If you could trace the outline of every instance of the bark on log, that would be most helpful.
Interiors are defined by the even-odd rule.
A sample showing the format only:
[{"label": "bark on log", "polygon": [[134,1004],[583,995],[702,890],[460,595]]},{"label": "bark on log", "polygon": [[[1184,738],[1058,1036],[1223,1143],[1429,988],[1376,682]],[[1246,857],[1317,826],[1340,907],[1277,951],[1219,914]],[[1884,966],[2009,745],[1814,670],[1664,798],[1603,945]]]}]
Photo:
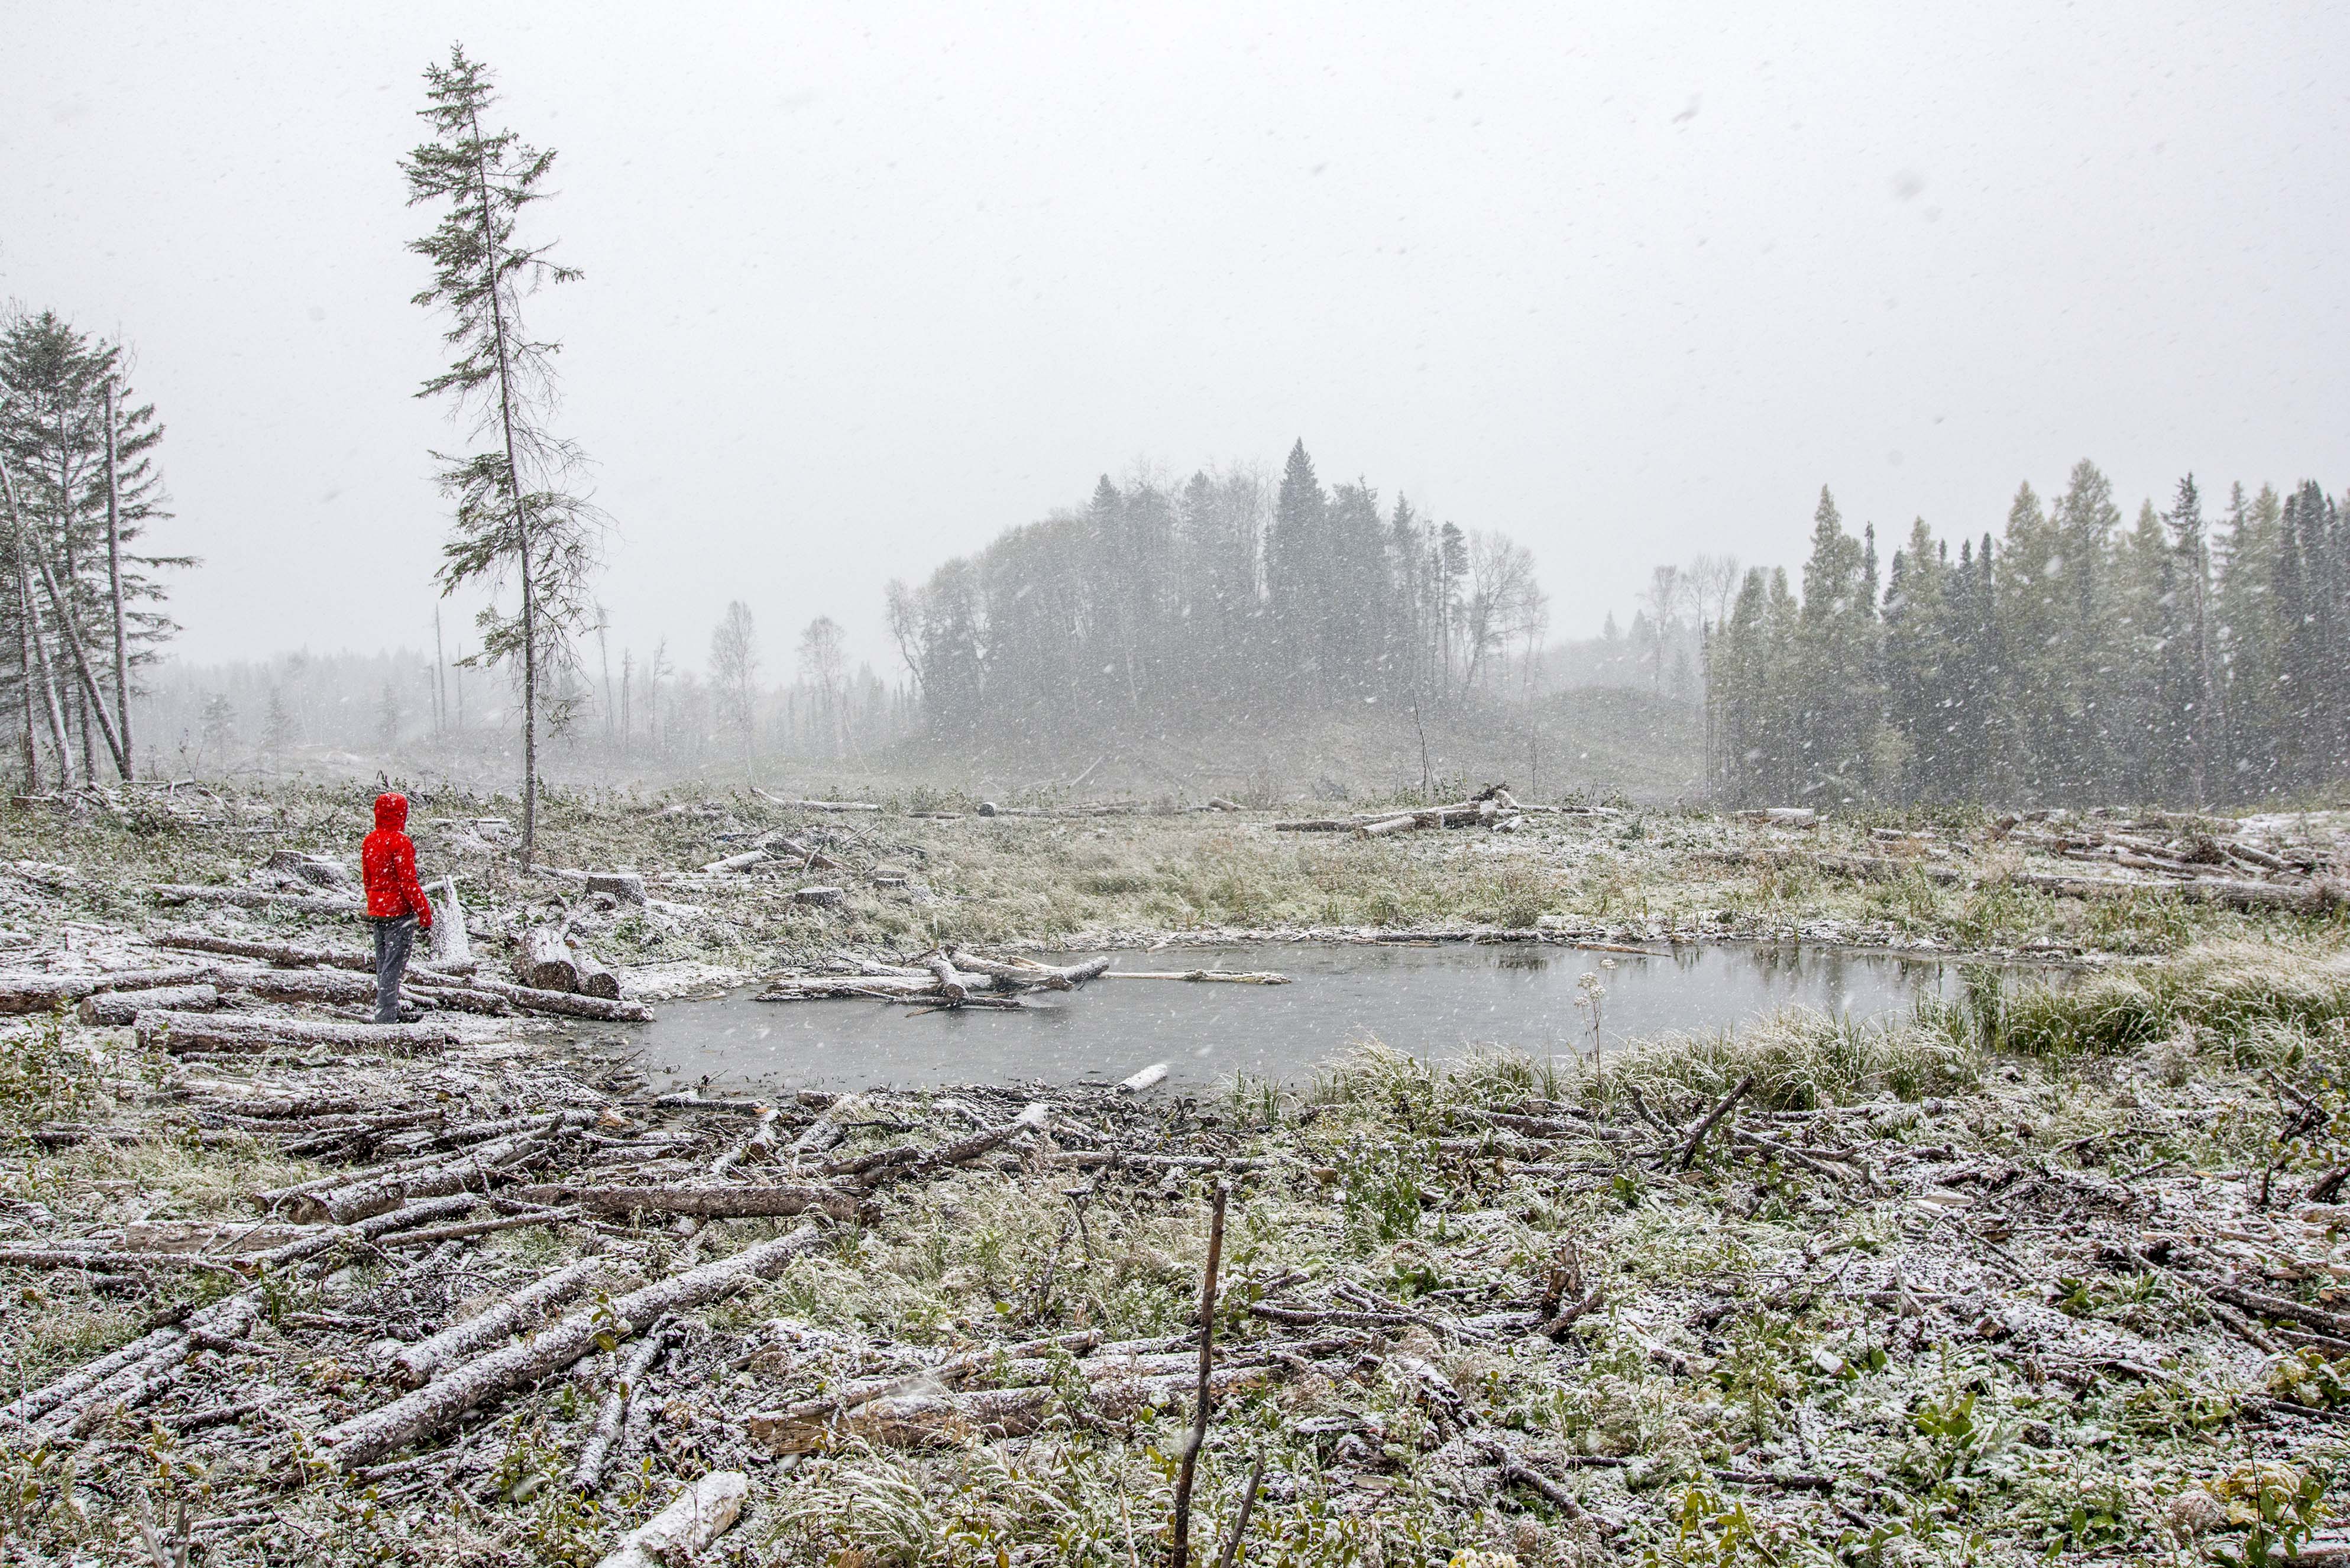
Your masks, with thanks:
[{"label": "bark on log", "polygon": [[565,1303],[598,1284],[605,1267],[603,1259],[590,1256],[577,1261],[519,1289],[472,1318],[448,1327],[398,1352],[388,1369],[393,1381],[405,1388],[420,1387],[445,1368],[519,1333],[527,1333]]},{"label": "bark on log", "polygon": [[1167,1063],[1149,1064],[1115,1085],[1115,1092],[1121,1094],[1139,1094],[1165,1080],[1170,1075],[1170,1068]]},{"label": "bark on log", "polygon": [[837,886],[822,885],[812,885],[796,888],[791,896],[792,902],[817,907],[835,908],[842,906],[846,899],[846,890]]},{"label": "bark on log", "polygon": [[540,1133],[534,1131],[513,1135],[474,1149],[460,1159],[414,1171],[351,1183],[295,1197],[289,1207],[290,1217],[299,1222],[347,1224],[400,1208],[411,1199],[485,1191],[491,1185],[506,1179],[506,1170],[540,1147]]},{"label": "bark on log", "polygon": [[192,1050],[264,1052],[276,1046],[334,1046],[398,1052],[438,1049],[459,1040],[455,1030],[443,1023],[422,1023],[389,1025],[348,1023],[292,1019],[255,1019],[157,1009],[140,1012],[136,1021],[137,1039],[140,1047],[178,1052]]},{"label": "bark on log", "polygon": [[611,967],[582,950],[575,950],[573,954],[577,992],[584,996],[612,1002],[620,1001],[621,990],[618,975]]},{"label": "bark on log", "polygon": [[2209,878],[2168,883],[2134,881],[2106,877],[2071,877],[2044,873],[2013,872],[2009,881],[2068,897],[2085,898],[2114,898],[2151,892],[2169,894],[2190,902],[2206,903],[2249,912],[2273,910],[2315,915],[2350,905],[2350,888],[2339,882],[2319,881],[2298,885]]},{"label": "bark on log", "polygon": [[745,852],[706,864],[700,868],[704,874],[725,874],[746,873],[771,858],[764,848],[760,848]]},{"label": "bark on log", "polygon": [[280,1270],[321,1255],[347,1240],[371,1241],[390,1233],[469,1212],[477,1200],[473,1193],[467,1192],[424,1198],[370,1216],[350,1225],[322,1225],[311,1234],[265,1251],[240,1255],[233,1261],[241,1272],[254,1273]]},{"label": "bark on log", "polygon": [[142,1361],[183,1336],[183,1330],[176,1324],[168,1324],[153,1330],[110,1353],[80,1366],[46,1386],[27,1392],[0,1408],[0,1428],[26,1425],[124,1368]]},{"label": "bark on log", "polygon": [[942,953],[934,952],[922,959],[924,966],[935,979],[937,994],[951,1002],[960,1002],[967,998],[968,992],[958,975],[956,965]]},{"label": "bark on log", "polygon": [[576,993],[580,990],[577,966],[566,941],[563,930],[556,926],[539,926],[525,932],[513,966],[516,980],[526,988],[551,992]]},{"label": "bark on log", "polygon": [[795,1184],[660,1187],[545,1184],[517,1189],[509,1195],[518,1200],[540,1203],[575,1203],[583,1209],[602,1213],[660,1213],[711,1219],[785,1217],[816,1211],[837,1220],[870,1220],[879,1212],[868,1199],[820,1187]]},{"label": "bark on log", "polygon": [[340,864],[328,857],[311,855],[286,848],[280,848],[272,852],[265,863],[266,868],[289,874],[312,886],[328,888],[351,889],[355,882],[349,871]]},{"label": "bark on log", "polygon": [[103,992],[83,999],[76,1014],[85,1025],[118,1027],[131,1025],[141,1010],[151,1009],[207,1012],[219,1007],[219,992],[211,984]]},{"label": "bark on log", "polygon": [[658,1325],[636,1343],[618,1367],[617,1376],[601,1406],[596,1426],[584,1446],[573,1475],[573,1488],[583,1494],[591,1496],[600,1485],[604,1467],[620,1430],[629,1404],[637,1397],[644,1377],[669,1339]]},{"label": "bark on log", "polygon": [[612,1000],[539,990],[484,977],[468,977],[427,971],[411,971],[407,979],[419,989],[458,989],[489,993],[525,1012],[610,1022],[650,1022],[654,1016],[650,1009],[641,1002]]},{"label": "bark on log", "polygon": [[163,969],[114,971],[110,973],[74,976],[22,973],[0,975],[0,1014],[22,1014],[48,1012],[62,1004],[73,1004],[97,994],[117,992],[188,986],[211,981],[216,972],[213,967],[190,965]]},{"label": "bark on log", "polygon": [[50,1438],[82,1437],[112,1414],[140,1405],[169,1385],[181,1365],[197,1349],[235,1341],[250,1328],[263,1303],[259,1290],[248,1290],[192,1314],[161,1344],[139,1359],[122,1365],[107,1377],[53,1407],[35,1429]]},{"label": "bark on log", "polygon": [[617,1550],[598,1562],[595,1568],[665,1568],[688,1563],[732,1526],[740,1514],[750,1489],[746,1475],[739,1471],[716,1471],[696,1480],[650,1521],[628,1535]]},{"label": "bark on log", "polygon": [[822,1153],[837,1146],[845,1139],[847,1130],[847,1123],[862,1113],[866,1103],[862,1096],[851,1094],[835,1100],[795,1138],[789,1150],[795,1165],[806,1156]]},{"label": "bark on log", "polygon": [[366,1465],[401,1447],[438,1432],[473,1408],[522,1384],[537,1381],[578,1361],[606,1333],[625,1339],[667,1313],[689,1311],[711,1303],[748,1279],[770,1277],[820,1243],[824,1231],[812,1223],[736,1254],[640,1288],[589,1312],[576,1313],[528,1340],[496,1350],[463,1365],[389,1405],[346,1420],[322,1435],[335,1466],[345,1470]]},{"label": "bark on log", "polygon": [[1106,971],[1101,979],[1118,979],[1278,985],[1292,983],[1289,976],[1274,971],[1228,971],[1203,970],[1175,971]]},{"label": "bark on log", "polygon": [[1423,826],[1416,815],[1403,814],[1363,824],[1353,829],[1357,836],[1374,837],[1402,831],[1409,831]]},{"label": "bark on log", "polygon": [[278,909],[302,914],[348,915],[359,913],[362,907],[356,899],[269,892],[249,888],[165,884],[153,887],[153,895],[166,906],[190,902],[207,902],[226,904],[251,909]]},{"label": "bark on log", "polygon": [[283,967],[295,968],[323,966],[373,973],[374,962],[371,954],[292,944],[272,943],[220,937],[200,932],[175,932],[151,939],[154,946],[182,950],[205,952],[257,960]]},{"label": "bark on log", "polygon": [[788,808],[828,813],[864,812],[879,813],[884,807],[875,803],[829,801],[805,799],[786,799],[762,790],[754,791],[772,804]]},{"label": "bark on log", "polygon": [[1032,1102],[1011,1121],[999,1127],[982,1130],[944,1147],[931,1156],[927,1163],[939,1168],[966,1163],[991,1151],[1024,1130],[1041,1130],[1049,1125],[1052,1108],[1046,1102]]},{"label": "bark on log", "polygon": [[631,872],[590,873],[586,876],[586,888],[591,894],[605,893],[622,902],[641,906],[648,902],[645,880],[641,874]]}]

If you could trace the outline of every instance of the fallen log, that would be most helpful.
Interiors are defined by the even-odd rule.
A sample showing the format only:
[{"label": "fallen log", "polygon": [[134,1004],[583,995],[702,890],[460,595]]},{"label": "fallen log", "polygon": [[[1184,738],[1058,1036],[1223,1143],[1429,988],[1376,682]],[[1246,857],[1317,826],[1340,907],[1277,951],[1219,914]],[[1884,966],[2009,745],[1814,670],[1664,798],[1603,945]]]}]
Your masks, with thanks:
[{"label": "fallen log", "polygon": [[925,967],[934,978],[936,993],[946,1001],[960,1002],[967,998],[968,991],[960,979],[956,966],[941,952],[934,952],[925,956],[922,961]]},{"label": "fallen log", "polygon": [[83,999],[76,1013],[79,1022],[87,1025],[116,1027],[131,1025],[140,1011],[150,1009],[207,1012],[220,1006],[218,989],[209,983],[99,993]]},{"label": "fallen log", "polygon": [[615,1439],[619,1436],[629,1406],[638,1396],[643,1379],[668,1341],[668,1334],[658,1324],[639,1338],[619,1366],[612,1387],[607,1392],[595,1426],[583,1448],[571,1479],[575,1490],[585,1495],[592,1495],[599,1487],[604,1468]]},{"label": "fallen log", "polygon": [[211,981],[215,971],[210,966],[182,966],[177,968],[116,971],[91,975],[0,974],[0,1014],[22,1014],[48,1012],[100,993],[189,986]]},{"label": "fallen log", "polygon": [[578,971],[560,927],[542,926],[525,930],[512,967],[517,982],[527,988],[549,992],[576,993],[580,990]]},{"label": "fallen log", "polygon": [[607,1335],[624,1340],[666,1314],[701,1308],[751,1279],[770,1277],[820,1243],[824,1232],[810,1223],[788,1234],[639,1289],[587,1312],[576,1313],[525,1341],[511,1345],[449,1370],[426,1386],[338,1424],[321,1436],[332,1464],[347,1471],[442,1430],[470,1410],[523,1384],[537,1381],[576,1363]]},{"label": "fallen log", "polygon": [[25,1425],[103,1381],[123,1368],[140,1362],[182,1337],[184,1332],[177,1324],[167,1324],[148,1333],[112,1352],[82,1366],[44,1387],[27,1392],[0,1408],[0,1427]]},{"label": "fallen log", "polygon": [[374,963],[371,954],[292,944],[261,942],[194,932],[175,932],[151,939],[155,946],[182,950],[205,952],[258,960],[286,968],[328,967],[373,972]]},{"label": "fallen log", "polygon": [[151,889],[159,901],[167,906],[191,902],[207,902],[225,904],[256,910],[276,909],[297,913],[323,915],[349,915],[359,913],[362,906],[357,899],[270,892],[250,888],[164,884]]},{"label": "fallen log", "polygon": [[792,809],[830,813],[879,813],[884,809],[879,804],[858,802],[843,802],[805,799],[789,799],[773,794],[762,790],[754,790],[763,798],[775,805]]},{"label": "fallen log", "polygon": [[1139,1094],[1163,1081],[1170,1075],[1170,1064],[1160,1063],[1146,1066],[1114,1086],[1114,1092],[1124,1095]]},{"label": "fallen log", "polygon": [[754,1413],[745,1422],[745,1435],[768,1451],[778,1455],[811,1453],[848,1439],[901,1448],[1025,1436],[1036,1430],[1052,1411],[1057,1390],[1049,1385],[960,1394],[914,1393],[879,1397],[829,1415],[798,1416],[777,1412]]},{"label": "fallen log", "polygon": [[[290,1217],[298,1222],[350,1223],[399,1208],[415,1199],[485,1192],[493,1183],[504,1179],[507,1169],[541,1147],[539,1131],[514,1135],[474,1149],[461,1159],[411,1172],[355,1182],[296,1197],[290,1204]],[[559,1115],[552,1119],[559,1127],[563,1117]]]},{"label": "fallen log", "polygon": [[820,1187],[793,1184],[702,1186],[588,1186],[559,1183],[535,1185],[515,1189],[508,1195],[517,1200],[545,1204],[569,1203],[599,1213],[660,1213],[709,1219],[787,1217],[814,1211],[837,1220],[871,1220],[879,1212],[869,1199]]},{"label": "fallen log", "polygon": [[265,865],[267,869],[289,874],[313,886],[331,888],[350,889],[354,880],[349,871],[339,863],[327,857],[312,855],[288,848],[280,848],[272,852]]},{"label": "fallen log", "polygon": [[847,895],[843,888],[828,885],[810,885],[795,889],[791,896],[792,902],[816,907],[837,908],[845,904]]},{"label": "fallen log", "polygon": [[758,848],[706,864],[700,868],[704,874],[728,874],[745,873],[771,858],[764,848]]},{"label": "fallen log", "polygon": [[1229,971],[1204,970],[1165,971],[1105,971],[1100,979],[1117,979],[1238,983],[1262,985],[1280,985],[1291,983],[1290,977],[1275,971]]},{"label": "fallen log", "polygon": [[1362,837],[1374,837],[1402,831],[1409,831],[1424,826],[1416,815],[1408,813],[1361,824],[1354,828],[1355,836]]},{"label": "fallen log", "polygon": [[484,977],[469,977],[432,971],[410,971],[408,981],[419,988],[470,990],[498,997],[523,1012],[582,1018],[606,1022],[650,1022],[654,1015],[645,1003],[544,991]]},{"label": "fallen log", "polygon": [[277,1046],[335,1046],[393,1052],[437,1049],[458,1042],[458,1033],[445,1023],[363,1024],[280,1018],[260,1019],[157,1009],[141,1012],[136,1018],[137,1041],[141,1047],[178,1053],[188,1051],[264,1052]]},{"label": "fallen log", "polygon": [[442,1370],[515,1334],[529,1332],[563,1304],[598,1284],[605,1267],[603,1259],[591,1256],[578,1260],[514,1292],[474,1316],[404,1347],[393,1357],[388,1370],[393,1381],[405,1388],[420,1387]]},{"label": "fallen log", "polygon": [[165,1339],[137,1360],[125,1363],[103,1379],[54,1406],[34,1429],[49,1438],[80,1438],[111,1415],[142,1405],[176,1379],[180,1367],[195,1350],[234,1342],[247,1332],[264,1303],[259,1290],[248,1290],[192,1314]]},{"label": "fallen log", "polygon": [[2189,902],[2210,904],[2247,912],[2277,910],[2314,916],[2350,905],[2350,886],[2326,879],[2296,885],[2201,877],[2177,882],[2146,882],[2110,877],[2072,877],[2054,874],[2017,871],[2009,874],[2011,883],[2083,899],[2119,898],[2146,893],[2169,894]]},{"label": "fallen log", "polygon": [[1672,1163],[1684,1170],[1689,1168],[1698,1149],[1712,1128],[1752,1086],[1755,1078],[1750,1074],[1743,1076],[1711,1109],[1691,1131],[1675,1152]]},{"label": "fallen log", "polygon": [[929,1158],[926,1163],[935,1168],[963,1164],[988,1153],[1024,1130],[1041,1130],[1049,1125],[1052,1108],[1046,1102],[1032,1102],[1009,1123],[977,1132],[946,1146]]},{"label": "fallen log", "polygon": [[617,1002],[621,998],[621,987],[617,972],[608,965],[582,950],[575,950],[572,957],[577,976],[576,991],[579,995]]},{"label": "fallen log", "polygon": [[692,1561],[699,1552],[732,1527],[741,1512],[749,1490],[747,1477],[741,1471],[716,1471],[694,1480],[651,1520],[625,1537],[618,1549],[597,1563],[596,1568],[663,1568]]},{"label": "fallen log", "polygon": [[221,1259],[182,1252],[0,1246],[0,1267],[77,1269],[92,1272],[133,1272],[151,1268],[207,1271],[234,1274],[237,1272]]},{"label": "fallen log", "polygon": [[317,1256],[348,1241],[371,1241],[389,1234],[470,1211],[477,1199],[470,1191],[423,1198],[368,1217],[354,1223],[320,1225],[310,1234],[261,1252],[242,1254],[231,1261],[242,1273],[254,1274],[281,1270]]}]

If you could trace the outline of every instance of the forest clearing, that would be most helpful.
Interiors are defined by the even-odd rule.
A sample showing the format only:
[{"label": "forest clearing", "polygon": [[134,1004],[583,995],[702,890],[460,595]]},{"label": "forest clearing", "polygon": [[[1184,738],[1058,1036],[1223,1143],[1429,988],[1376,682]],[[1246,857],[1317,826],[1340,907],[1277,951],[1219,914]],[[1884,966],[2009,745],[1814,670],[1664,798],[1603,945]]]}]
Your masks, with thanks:
[{"label": "forest clearing", "polygon": [[[833,784],[802,796],[549,796],[538,819],[543,874],[515,868],[509,802],[417,791],[422,875],[462,891],[464,973],[411,978],[412,1023],[350,1023],[365,962],[347,894],[353,793],[144,788],[11,805],[0,891],[5,1322],[5,1531],[34,1561],[601,1563],[655,1516],[714,1563],[1159,1562],[1185,1493],[1190,1552],[1301,1563],[2129,1560],[2328,1561],[2350,1397],[2345,1144],[2350,1006],[2340,885],[2350,814],[1847,817],[1466,803],[1454,826],[1363,834],[1410,810],[1263,811],[910,795]],[[1544,1040],[1432,1063],[1371,1044],[1302,1083],[1236,1079],[1211,1094],[1100,1081],[834,1094],[750,1085],[663,1089],[642,1061],[576,1032],[599,1010],[862,961],[919,973],[937,951],[1032,954],[1232,933],[1289,940],[1511,940],[1618,950],[1739,937],[2060,960],[2072,982],[1988,969],[1960,995],[1877,1023],[1785,1012],[1730,1035],[1653,1040],[1592,1059]],[[583,974],[610,973],[619,1001],[537,987],[554,921]]]}]

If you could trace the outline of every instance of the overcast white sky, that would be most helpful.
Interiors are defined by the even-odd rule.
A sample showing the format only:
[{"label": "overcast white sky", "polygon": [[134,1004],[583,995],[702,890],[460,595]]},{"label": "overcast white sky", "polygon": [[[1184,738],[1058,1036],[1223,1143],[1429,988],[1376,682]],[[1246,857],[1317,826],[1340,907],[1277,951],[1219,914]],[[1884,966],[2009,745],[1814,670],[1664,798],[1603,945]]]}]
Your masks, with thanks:
[{"label": "overcast white sky", "polygon": [[110,4],[10,5],[0,27],[0,296],[127,338],[170,430],[162,461],[180,516],[164,541],[206,558],[176,591],[186,656],[427,644],[442,519],[426,451],[454,437],[412,389],[438,367],[436,326],[407,299],[424,281],[395,161],[419,137],[420,70],[457,37],[502,74],[506,122],[562,156],[541,229],[588,278],[546,297],[533,321],[567,339],[564,429],[596,459],[598,498],[619,522],[604,592],[620,640],[642,648],[662,633],[696,661],[727,598],[750,602],[779,675],[795,627],[828,610],[880,661],[882,587],[1087,493],[1098,472],[1279,456],[1302,435],[1326,480],[1358,475],[1466,525],[1505,528],[1535,549],[1563,634],[1627,608],[1651,563],[1706,550],[1793,563],[1824,482],[1855,526],[1995,529],[2019,479],[2049,489],[2084,454],[2104,464],[2130,509],[2191,467],[2205,483],[2350,479],[2350,7],[2208,5],[1476,7],[1411,5],[1098,6]]}]

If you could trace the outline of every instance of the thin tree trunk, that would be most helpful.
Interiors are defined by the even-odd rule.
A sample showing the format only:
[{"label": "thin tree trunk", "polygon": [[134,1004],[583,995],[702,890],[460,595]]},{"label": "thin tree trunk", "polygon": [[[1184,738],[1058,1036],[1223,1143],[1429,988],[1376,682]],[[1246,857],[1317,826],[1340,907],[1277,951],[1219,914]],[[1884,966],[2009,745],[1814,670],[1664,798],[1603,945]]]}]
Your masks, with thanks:
[{"label": "thin tree trunk", "polygon": [[[22,746],[26,793],[39,794],[40,783],[34,710],[34,649],[30,616],[31,600],[19,558],[15,563],[19,603],[19,644],[20,697],[23,712]],[[11,557],[20,557],[20,551],[12,539]]]},{"label": "thin tree trunk", "polygon": [[448,718],[448,704],[446,673],[447,667],[443,644],[441,609],[436,603],[434,618],[436,659],[434,690],[436,732],[446,730]]},{"label": "thin tree trunk", "polygon": [[94,767],[88,760],[88,722],[94,717],[121,777],[127,782],[130,776],[127,756],[106,711],[103,696],[89,668],[83,640],[68,600],[45,561],[36,564],[54,607],[57,609],[82,699],[83,737],[87,774],[94,774]]},{"label": "thin tree trunk", "polygon": [[61,789],[71,789],[76,782],[68,729],[57,692],[52,666],[47,652],[46,640],[39,624],[37,602],[30,590],[30,574],[20,565],[20,577],[26,617],[36,658],[47,721],[57,762]]},{"label": "thin tree trunk", "polygon": [[5,464],[0,464],[0,499],[5,501],[9,516],[20,606],[20,647],[26,711],[26,750],[28,790],[37,789],[37,749],[33,733],[32,691],[36,672],[57,761],[61,788],[71,789],[74,780],[68,733],[39,623],[36,601],[32,591],[29,564],[32,546],[10,475]]},{"label": "thin tree trunk", "polygon": [[534,860],[536,805],[536,705],[537,691],[536,604],[528,519],[515,457],[515,422],[507,334],[497,272],[497,254],[483,144],[476,114],[470,117],[475,150],[486,284],[488,287],[498,361],[500,410],[511,497],[516,526],[523,604],[525,764],[521,864],[526,868]]},{"label": "thin tree trunk", "polygon": [[115,388],[110,378],[104,387],[104,414],[106,431],[107,528],[109,593],[111,606],[117,723],[120,737],[119,758],[126,781],[134,772],[131,723],[129,710],[128,651],[120,546],[120,531]]}]

